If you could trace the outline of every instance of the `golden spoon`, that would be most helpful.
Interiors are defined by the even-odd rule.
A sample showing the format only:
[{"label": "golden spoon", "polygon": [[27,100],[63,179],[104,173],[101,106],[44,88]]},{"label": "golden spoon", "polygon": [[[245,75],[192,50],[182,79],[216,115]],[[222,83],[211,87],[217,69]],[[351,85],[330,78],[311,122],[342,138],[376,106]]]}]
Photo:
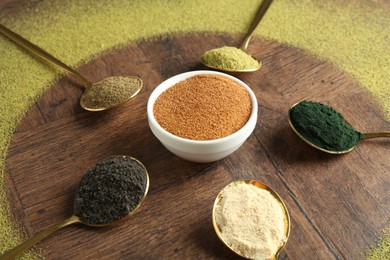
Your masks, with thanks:
[{"label": "golden spoon", "polygon": [[[39,47],[30,42],[4,26],[0,24],[0,33],[2,34],[10,40],[43,59],[59,67],[72,74],[82,82],[86,89],[80,100],[80,104],[83,109],[90,111],[101,111],[116,107],[126,102],[138,94],[142,86],[142,81],[140,78],[131,76],[129,77],[111,77],[96,83],[92,83],[79,73]],[[119,82],[125,82],[129,84],[125,89],[117,87]],[[107,95],[111,94],[115,91],[119,93],[118,97],[113,98]],[[102,102],[100,101],[105,98],[112,98],[107,102]]]},{"label": "golden spoon", "polygon": [[[342,154],[347,153],[353,150],[360,142],[355,145],[352,147],[346,150],[340,151],[335,151],[326,149],[318,146],[307,139],[297,130],[291,120],[291,111],[294,107],[300,103],[300,102],[295,104],[289,109],[288,114],[288,118],[289,124],[293,131],[305,142],[311,146],[321,151],[332,154]],[[390,132],[377,132],[373,133],[362,133],[364,138],[362,139],[364,140],[368,140],[366,139],[385,137],[390,137]],[[349,122],[345,121],[349,126]]]},{"label": "golden spoon", "polygon": [[[272,2],[272,0],[264,0],[259,8],[255,17],[247,33],[244,38],[242,43],[239,48],[230,47],[234,54],[227,55],[222,57],[217,54],[220,50],[227,47],[227,46],[220,48],[213,49],[207,52],[202,56],[201,60],[202,64],[210,68],[223,71],[230,72],[252,72],[257,70],[261,68],[262,63],[252,56],[246,53],[247,48],[250,40],[255,30],[264,16]],[[223,61],[230,62],[227,60],[238,58],[238,54],[240,58],[243,56],[248,59],[253,61],[250,68],[228,68],[224,66],[225,62]],[[211,56],[217,57],[218,55],[218,59],[222,59],[216,64],[215,62],[211,62],[208,57],[213,57]]]},{"label": "golden spoon", "polygon": [[[278,256],[283,249],[286,244],[290,234],[290,226],[291,226],[289,213],[282,199],[273,189],[262,183],[258,181],[254,180],[236,180],[227,186],[234,185],[240,183],[246,183],[254,186],[260,189],[266,190],[270,192],[272,196],[276,199],[281,208],[283,212],[284,218],[284,231],[285,239],[283,243],[275,253],[273,259],[277,259]],[[220,229],[216,220],[216,208],[221,199],[222,190],[217,196],[214,203],[212,214],[212,220],[214,228],[218,237],[222,242],[224,244],[231,250],[242,257],[247,258],[238,252],[233,248],[225,241]]]},{"label": "golden spoon", "polygon": [[[0,255],[1,260],[11,259],[15,259],[17,255],[18,255],[36,244],[51,234],[60,229],[67,226],[74,224],[80,223],[88,226],[97,227],[103,227],[115,224],[128,218],[136,212],[140,207],[147,194],[149,187],[149,177],[146,169],[142,163],[136,159],[131,157],[125,156],[116,156],[130,159],[134,161],[138,164],[143,168],[146,179],[146,184],[144,193],[141,199],[139,200],[138,205],[125,216],[115,221],[110,223],[98,224],[90,224],[82,221],[79,217],[74,214],[70,217],[46,229],[41,231],[30,238],[24,242],[6,252],[2,255]],[[74,207],[78,207],[78,203],[75,199]]]}]

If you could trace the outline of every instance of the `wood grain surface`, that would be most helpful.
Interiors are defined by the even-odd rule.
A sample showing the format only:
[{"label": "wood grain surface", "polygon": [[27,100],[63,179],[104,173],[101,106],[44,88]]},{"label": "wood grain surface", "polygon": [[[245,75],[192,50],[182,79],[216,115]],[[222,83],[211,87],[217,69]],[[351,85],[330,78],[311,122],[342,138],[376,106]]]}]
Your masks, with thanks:
[{"label": "wood grain surface", "polygon": [[213,229],[211,215],[213,202],[218,192],[231,181],[242,178],[258,180],[274,188],[285,201],[291,216],[292,224],[290,237],[280,259],[327,259],[358,258],[376,242],[390,215],[390,178],[389,140],[379,139],[362,142],[353,152],[339,156],[325,154],[310,147],[298,138],[288,126],[287,111],[291,105],[303,99],[318,101],[330,105],[343,114],[354,127],[364,132],[390,129],[390,125],[373,99],[355,80],[334,66],[299,50],[258,38],[252,40],[248,50],[263,62],[262,70],[252,73],[235,75],[249,85],[256,94],[259,105],[259,118],[254,132],[239,150],[230,156],[217,162],[202,164],[185,161],[168,152],[151,133],[147,124],[146,105],[151,91],[164,80],[179,73],[205,68],[198,61],[204,51],[215,47],[239,44],[239,35],[180,34],[130,45],[107,53],[77,69],[93,82],[112,75],[135,75],[144,79],[144,86],[139,95],[125,105],[110,111],[95,113],[81,110],[78,102],[84,88],[72,76],[66,76],[57,82],[33,105],[20,123],[12,139],[7,158],[5,176],[14,216],[25,229],[27,237],[71,215],[73,204],[73,193],[82,175],[99,160],[112,154],[128,154],[143,162],[150,173],[150,191],[140,210],[130,219],[116,226],[105,228],[91,228],[79,225],[65,228],[40,243],[38,247],[47,259],[230,259],[237,258],[218,239]]}]

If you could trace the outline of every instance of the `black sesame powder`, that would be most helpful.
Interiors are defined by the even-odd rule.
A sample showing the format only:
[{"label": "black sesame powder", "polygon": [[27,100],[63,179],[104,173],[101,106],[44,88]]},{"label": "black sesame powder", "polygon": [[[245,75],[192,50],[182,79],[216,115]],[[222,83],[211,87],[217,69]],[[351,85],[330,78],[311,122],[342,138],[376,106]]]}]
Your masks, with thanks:
[{"label": "black sesame powder", "polygon": [[114,222],[126,216],[137,207],[144,196],[148,183],[148,179],[146,170],[142,164],[130,157],[122,156],[111,156],[99,162],[86,173],[82,178],[76,192],[74,206],[75,213],[85,224],[106,224]]}]

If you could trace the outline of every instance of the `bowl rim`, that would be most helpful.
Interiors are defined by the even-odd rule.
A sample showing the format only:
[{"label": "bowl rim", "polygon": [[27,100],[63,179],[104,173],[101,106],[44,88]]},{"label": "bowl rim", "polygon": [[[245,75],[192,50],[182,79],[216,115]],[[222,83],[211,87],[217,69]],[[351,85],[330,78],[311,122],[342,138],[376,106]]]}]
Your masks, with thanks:
[{"label": "bowl rim", "polygon": [[[224,73],[215,71],[207,70],[198,70],[194,71],[191,71],[178,74],[167,79],[162,82],[154,89],[149,97],[147,105],[147,115],[149,120],[149,124],[153,124],[161,133],[170,138],[176,141],[187,142],[185,143],[204,145],[216,144],[228,141],[237,137],[242,136],[253,123],[254,120],[257,124],[258,101],[255,95],[251,88],[244,82],[237,78],[231,75]],[[191,77],[196,75],[217,75],[221,76],[226,77],[233,80],[242,86],[246,89],[250,97],[252,106],[250,115],[247,121],[240,129],[233,133],[227,136],[221,138],[209,140],[196,140],[180,137],[175,135],[171,133],[166,130],[159,124],[154,116],[153,110],[154,104],[157,99],[164,91],[173,86],[177,83]],[[252,131],[250,131],[249,136]]]}]

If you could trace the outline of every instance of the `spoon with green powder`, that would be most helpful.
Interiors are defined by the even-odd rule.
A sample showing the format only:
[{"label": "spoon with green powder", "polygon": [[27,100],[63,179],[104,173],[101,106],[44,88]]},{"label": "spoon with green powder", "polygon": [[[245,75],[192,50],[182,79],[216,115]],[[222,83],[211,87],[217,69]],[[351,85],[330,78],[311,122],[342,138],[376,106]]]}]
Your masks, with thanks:
[{"label": "spoon with green powder", "polygon": [[353,128],[344,118],[343,116],[331,107],[325,105],[317,102],[307,101],[302,101],[290,107],[288,114],[289,123],[293,131],[304,141],[308,144],[317,149],[332,154],[343,154],[352,151],[361,141],[373,138],[386,137],[390,137],[390,132],[365,133],[361,133]]},{"label": "spoon with green powder", "polygon": [[132,76],[124,77],[119,77],[117,76],[104,79],[96,83],[92,83],[79,73],[50,54],[45,51],[4,26],[0,24],[0,33],[2,34],[10,40],[41,58],[59,67],[72,74],[82,82],[86,89],[80,100],[80,106],[84,109],[90,111],[102,111],[116,107],[126,102],[138,94],[142,87],[142,81],[140,78]]},{"label": "spoon with green powder", "polygon": [[72,224],[83,224],[94,227],[103,227],[111,225],[128,218],[138,209],[145,198],[149,187],[149,177],[146,169],[142,163],[136,159],[128,156],[111,156],[104,159],[91,168],[81,179],[80,183],[76,191],[74,202],[74,214],[70,217],[36,234],[32,237],[21,244],[1,255],[0,259],[13,259],[19,254],[28,249],[57,230]]},{"label": "spoon with green powder", "polygon": [[206,52],[202,55],[201,60],[202,64],[210,68],[223,71],[230,72],[252,72],[258,70],[261,66],[261,62],[256,59],[246,52],[249,42],[255,30],[264,16],[272,2],[272,0],[263,0],[263,1],[242,43],[239,48],[234,47],[230,46],[226,46],[219,48],[212,49]]}]

